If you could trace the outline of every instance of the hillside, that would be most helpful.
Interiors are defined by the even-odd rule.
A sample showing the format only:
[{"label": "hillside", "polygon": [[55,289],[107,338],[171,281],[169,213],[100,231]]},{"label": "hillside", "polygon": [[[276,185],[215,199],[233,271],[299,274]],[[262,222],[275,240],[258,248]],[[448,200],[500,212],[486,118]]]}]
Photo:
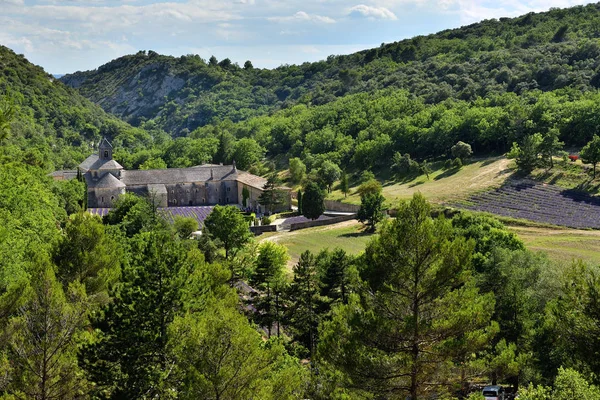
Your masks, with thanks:
[{"label": "hillside", "polygon": [[72,168],[89,155],[94,144],[103,136],[112,137],[119,146],[131,148],[144,143],[151,144],[150,136],[141,129],[132,127],[128,124],[106,113],[99,107],[83,97],[75,90],[65,85],[44,71],[41,67],[31,64],[22,56],[3,46],[0,46],[0,111],[12,109],[12,117],[8,124],[10,131],[0,147],[0,160],[21,160],[29,164],[42,167],[46,170],[65,168]]},{"label": "hillside", "polygon": [[136,125],[151,118],[173,135],[179,136],[209,123],[226,119],[236,122],[297,104],[322,105],[349,94],[372,93],[385,88],[404,89],[430,105],[451,98],[471,101],[481,97],[496,96],[508,92],[520,95],[535,89],[546,91],[568,88],[586,92],[600,86],[597,58],[600,54],[600,6],[596,4],[535,14],[531,13],[518,18],[491,20],[426,36],[421,36],[344,56],[331,56],[325,61],[280,67],[272,70],[256,69],[249,62],[242,68],[225,59],[219,62],[214,58],[208,61],[192,55],[175,58],[149,51],[119,58],[93,71],[79,72],[60,78],[108,111]]}]

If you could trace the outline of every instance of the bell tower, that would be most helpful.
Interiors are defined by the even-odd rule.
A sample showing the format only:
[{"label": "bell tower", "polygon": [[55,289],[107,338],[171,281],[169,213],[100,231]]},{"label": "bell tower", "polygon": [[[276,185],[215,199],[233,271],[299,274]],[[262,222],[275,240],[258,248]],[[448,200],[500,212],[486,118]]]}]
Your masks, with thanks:
[{"label": "bell tower", "polygon": [[103,138],[100,143],[99,146],[99,159],[103,161],[107,161],[112,160],[112,152],[113,148],[106,138]]}]

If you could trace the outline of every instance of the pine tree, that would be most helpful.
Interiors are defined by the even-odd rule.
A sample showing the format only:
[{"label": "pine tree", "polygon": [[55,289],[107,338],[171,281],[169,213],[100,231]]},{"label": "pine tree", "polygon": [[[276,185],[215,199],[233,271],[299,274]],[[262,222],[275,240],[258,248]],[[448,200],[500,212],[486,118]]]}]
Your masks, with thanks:
[{"label": "pine tree", "polygon": [[303,213],[303,199],[302,192],[300,191],[298,191],[297,196],[298,212],[301,216]]},{"label": "pine tree", "polygon": [[64,293],[60,283],[55,278],[53,268],[48,261],[41,259],[32,275],[31,290],[25,294],[26,300],[17,313],[9,321],[4,331],[8,338],[8,360],[12,368],[2,373],[9,373],[7,392],[19,398],[42,400],[77,399],[90,388],[77,364],[77,336],[85,326],[87,319],[86,297],[82,286],[77,283],[70,286],[68,293]]},{"label": "pine tree", "polygon": [[274,207],[285,204],[285,194],[279,187],[280,182],[275,172],[269,175],[269,176],[262,190],[262,192],[257,201],[264,206],[272,214]]},{"label": "pine tree", "polygon": [[325,210],[324,203],[324,195],[317,183],[313,182],[309,182],[305,188],[304,192],[302,208],[303,214],[306,218],[314,220],[319,218]]},{"label": "pine tree", "polygon": [[320,300],[320,284],[317,273],[315,259],[310,251],[306,251],[301,254],[298,264],[294,268],[294,279],[290,286],[288,294],[288,300],[290,305],[288,309],[288,321],[294,333],[294,337],[301,342],[308,350],[311,357],[314,356],[314,352],[316,347],[317,328],[319,323],[319,316],[318,311]]},{"label": "pine tree", "polygon": [[286,284],[284,274],[284,268],[289,258],[286,247],[277,244],[273,242],[268,241],[261,243],[258,250],[259,254],[256,260],[255,269],[250,281],[251,285],[262,292],[252,300],[257,311],[255,315],[258,324],[266,328],[268,333],[268,337],[271,337],[273,324],[277,323],[278,334],[280,326],[281,305],[280,296],[284,290]]},{"label": "pine tree", "polygon": [[162,383],[168,379],[173,361],[167,349],[169,324],[182,312],[182,291],[185,281],[194,268],[197,261],[188,258],[186,250],[180,243],[173,240],[169,232],[152,231],[141,234],[133,240],[131,264],[124,269],[121,286],[115,296],[114,302],[109,306],[104,319],[95,323],[103,332],[99,340],[84,349],[83,359],[89,374],[97,384],[95,393],[117,398],[157,398],[163,395]]},{"label": "pine tree", "polygon": [[367,246],[360,276],[366,282],[360,298],[352,297],[348,304],[335,307],[331,321],[324,324],[320,335],[319,354],[346,374],[361,388],[375,394],[403,398],[409,395],[412,400],[416,400],[429,391],[431,383],[439,390],[439,376],[451,377],[461,375],[454,373],[461,365],[453,365],[453,361],[461,358],[461,354],[476,354],[486,346],[493,327],[489,322],[494,308],[493,294],[480,295],[470,274],[470,260],[474,245],[454,233],[448,220],[431,218],[429,206],[421,195],[416,194],[410,203],[401,204],[396,221],[384,225],[379,236]]},{"label": "pine tree", "polygon": [[349,186],[348,179],[345,169],[342,173],[340,183],[340,188],[341,192],[345,195],[343,196],[346,197],[349,192]]}]

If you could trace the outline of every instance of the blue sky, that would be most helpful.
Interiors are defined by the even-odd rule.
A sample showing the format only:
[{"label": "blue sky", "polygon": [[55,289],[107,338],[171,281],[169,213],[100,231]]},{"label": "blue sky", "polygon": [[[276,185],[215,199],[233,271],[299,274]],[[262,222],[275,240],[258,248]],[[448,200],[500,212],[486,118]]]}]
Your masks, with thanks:
[{"label": "blue sky", "polygon": [[48,72],[57,74],[92,69],[122,55],[134,53],[140,50],[152,50],[169,55],[197,54],[206,59],[214,55],[220,60],[226,57],[241,64],[248,59],[257,67],[276,67],[282,64],[295,64],[323,59],[332,54],[345,54],[414,36],[456,27],[486,19],[521,15],[531,11],[543,11],[553,7],[567,7],[590,2],[574,0],[292,0],[27,0],[0,0],[0,43],[26,56],[30,61],[43,67]]}]

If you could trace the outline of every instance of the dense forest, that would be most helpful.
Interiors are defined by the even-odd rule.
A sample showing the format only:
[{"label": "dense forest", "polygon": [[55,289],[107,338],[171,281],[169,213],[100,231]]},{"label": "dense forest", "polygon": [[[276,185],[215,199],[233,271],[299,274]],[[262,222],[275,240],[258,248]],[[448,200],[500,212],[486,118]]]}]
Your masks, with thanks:
[{"label": "dense forest", "polygon": [[61,79],[107,110],[149,131],[166,133],[174,138],[139,152],[125,151],[117,155],[127,168],[155,166],[184,167],[208,161],[219,162],[242,160],[243,168],[255,167],[254,172],[266,171],[260,160],[266,156],[279,169],[287,169],[289,159],[299,158],[309,172],[323,169],[323,160],[329,160],[339,168],[354,171],[389,169],[406,155],[421,162],[449,157],[451,147],[459,141],[469,143],[476,155],[508,152],[514,142],[521,143],[532,134],[555,135],[568,147],[582,147],[598,133],[597,111],[600,106],[598,69],[600,13],[598,4],[533,14],[511,19],[491,20],[427,36],[405,40],[347,56],[333,56],[324,61],[268,70],[253,68],[250,62],[242,68],[226,60],[203,60],[196,56],[170,57],[147,51],[121,58],[92,71],[73,74]]}]

